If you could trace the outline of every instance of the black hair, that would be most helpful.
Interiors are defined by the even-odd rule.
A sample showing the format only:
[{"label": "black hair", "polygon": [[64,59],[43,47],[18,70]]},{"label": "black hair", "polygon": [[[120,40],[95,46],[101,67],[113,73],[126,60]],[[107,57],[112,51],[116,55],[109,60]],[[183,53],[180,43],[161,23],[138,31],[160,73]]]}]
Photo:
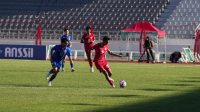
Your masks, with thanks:
[{"label": "black hair", "polygon": [[69,40],[66,38],[62,38],[61,41],[61,43],[63,43]]},{"label": "black hair", "polygon": [[90,28],[92,27],[88,26],[84,29],[87,30],[92,29]]},{"label": "black hair", "polygon": [[64,28],[63,30],[65,33],[68,29],[69,28]]},{"label": "black hair", "polygon": [[111,39],[107,36],[104,36],[103,39],[103,41],[107,41]]}]

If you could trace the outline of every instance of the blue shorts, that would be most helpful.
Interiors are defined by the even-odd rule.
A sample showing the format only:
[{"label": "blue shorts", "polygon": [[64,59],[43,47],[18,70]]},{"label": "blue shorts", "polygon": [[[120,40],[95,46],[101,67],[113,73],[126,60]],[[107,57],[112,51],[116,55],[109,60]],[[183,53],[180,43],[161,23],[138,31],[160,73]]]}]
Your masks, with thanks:
[{"label": "blue shorts", "polygon": [[67,51],[66,54],[68,57],[72,56],[71,48],[69,47],[67,47],[66,50]]},{"label": "blue shorts", "polygon": [[52,61],[54,62],[51,62],[52,67],[56,67],[58,70],[58,72],[61,67],[61,63],[59,62]]}]

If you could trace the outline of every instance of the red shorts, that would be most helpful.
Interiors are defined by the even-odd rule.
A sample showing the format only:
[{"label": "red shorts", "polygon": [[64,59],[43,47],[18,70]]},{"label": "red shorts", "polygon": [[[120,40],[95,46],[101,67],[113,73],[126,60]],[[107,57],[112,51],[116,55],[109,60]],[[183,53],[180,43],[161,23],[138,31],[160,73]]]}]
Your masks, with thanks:
[{"label": "red shorts", "polygon": [[85,53],[88,55],[90,55],[91,52],[91,48],[85,48]]},{"label": "red shorts", "polygon": [[97,69],[101,72],[104,71],[108,71],[109,70],[110,72],[110,68],[107,62],[108,61],[95,61],[95,65]]},{"label": "red shorts", "polygon": [[90,55],[93,45],[88,46],[88,45],[83,46],[85,47],[85,51],[87,55]]}]

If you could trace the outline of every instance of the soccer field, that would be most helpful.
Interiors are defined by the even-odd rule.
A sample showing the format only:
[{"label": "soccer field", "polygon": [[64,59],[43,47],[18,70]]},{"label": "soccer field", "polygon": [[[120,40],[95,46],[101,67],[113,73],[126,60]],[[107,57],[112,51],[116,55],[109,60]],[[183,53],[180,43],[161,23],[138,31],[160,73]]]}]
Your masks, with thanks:
[{"label": "soccer field", "polygon": [[[69,63],[66,63],[66,71],[59,73],[57,78],[52,82],[52,87],[48,87],[45,78],[47,72],[51,67],[49,61],[35,61],[13,60],[0,60],[0,112],[200,112],[200,65],[184,64],[149,64],[123,63],[109,62],[113,72],[113,77],[115,80],[116,88],[111,88],[105,79],[103,75],[99,73],[96,69],[94,73],[89,73],[89,66],[87,62],[75,62],[75,67],[76,71],[74,73],[70,72]],[[123,89],[119,87],[119,81],[123,79],[127,81],[127,87]]]}]

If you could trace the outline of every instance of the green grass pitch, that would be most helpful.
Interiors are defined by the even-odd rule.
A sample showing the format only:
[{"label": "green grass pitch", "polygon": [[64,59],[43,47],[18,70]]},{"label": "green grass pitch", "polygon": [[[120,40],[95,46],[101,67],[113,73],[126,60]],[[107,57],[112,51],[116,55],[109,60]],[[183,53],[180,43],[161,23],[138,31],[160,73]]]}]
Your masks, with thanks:
[{"label": "green grass pitch", "polygon": [[[0,60],[0,112],[200,112],[200,65],[194,64],[141,64],[108,62],[113,72],[113,77],[115,80],[116,88],[111,88],[109,84],[105,80],[104,76],[95,69],[95,73],[89,73],[89,64],[86,62],[75,62],[75,67],[76,71],[71,74],[68,61],[66,64],[66,71],[59,73],[57,78],[52,82],[52,87],[48,87],[45,78],[46,73],[51,67],[49,61],[38,61],[16,60]],[[127,87],[123,89],[119,87],[119,81],[123,79],[127,82]]]}]

